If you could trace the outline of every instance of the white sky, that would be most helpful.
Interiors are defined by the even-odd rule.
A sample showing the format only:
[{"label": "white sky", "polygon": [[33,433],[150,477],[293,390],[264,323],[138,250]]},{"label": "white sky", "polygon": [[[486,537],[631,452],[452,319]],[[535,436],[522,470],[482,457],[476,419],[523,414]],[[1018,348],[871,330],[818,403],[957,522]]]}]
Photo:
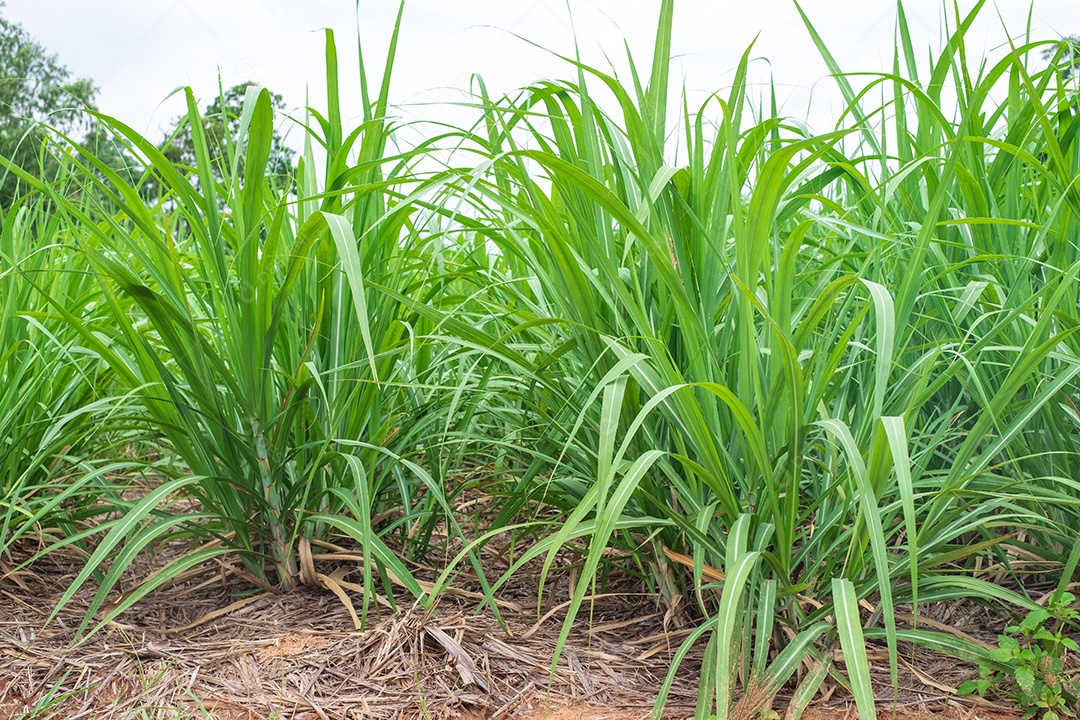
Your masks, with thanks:
[{"label": "white sky", "polygon": [[[283,95],[291,108],[302,108],[308,95],[315,108],[325,108],[324,26],[335,30],[342,73],[343,102],[347,116],[359,113],[359,89],[356,80],[356,36],[359,27],[370,71],[380,70],[398,2],[389,0],[136,0],[8,0],[1,14],[21,24],[78,77],[89,76],[99,85],[99,107],[157,140],[183,108],[181,97],[165,98],[179,86],[191,85],[204,106],[216,94],[219,69],[225,86],[253,80]],[[660,0],[410,0],[406,5],[391,94],[393,104],[414,104],[400,114],[440,119],[444,113],[419,104],[463,100],[470,73],[481,72],[493,94],[501,94],[540,78],[571,78],[571,67],[513,36],[514,32],[561,54],[573,53],[570,13],[585,62],[604,68],[625,69],[623,39],[629,43],[643,76],[648,74]],[[676,0],[672,83],[684,83],[695,99],[727,86],[743,51],[759,32],[753,55],[760,59],[751,68],[752,81],[767,82],[771,68],[784,114],[809,119],[817,129],[835,117],[836,95],[825,68],[791,0]],[[873,70],[891,67],[894,42],[895,3],[881,0],[803,0],[805,10],[845,70]],[[1003,25],[1019,40],[1026,29],[1029,5],[1025,0],[1003,0],[987,4],[968,40],[969,58],[991,52],[1007,40]],[[1080,13],[1075,0],[1033,0],[1032,36],[1040,39],[1080,33]],[[942,0],[907,0],[905,7],[917,51],[941,48]],[[960,0],[961,8],[971,8],[972,0]],[[820,114],[819,103],[835,106]]]}]

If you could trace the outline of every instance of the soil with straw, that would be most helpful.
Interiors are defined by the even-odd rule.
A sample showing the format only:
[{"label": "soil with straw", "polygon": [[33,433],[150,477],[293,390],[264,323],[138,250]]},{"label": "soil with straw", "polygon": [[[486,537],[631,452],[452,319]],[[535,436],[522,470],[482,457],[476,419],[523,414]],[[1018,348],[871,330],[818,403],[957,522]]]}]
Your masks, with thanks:
[{"label": "soil with straw", "polygon": [[[26,570],[7,574],[0,585],[0,717],[119,718],[141,717],[347,719],[374,718],[547,718],[551,720],[626,720],[648,718],[673,654],[690,629],[676,627],[671,615],[632,578],[616,576],[583,610],[553,674],[551,660],[564,615],[560,603],[568,597],[567,577],[550,585],[537,613],[537,574],[520,573],[498,594],[504,629],[490,611],[478,612],[478,593],[460,588],[443,596],[434,613],[426,615],[401,594],[395,612],[385,607],[389,599],[380,595],[362,631],[355,630],[349,607],[325,588],[304,587],[281,596],[251,585],[237,566],[225,562],[189,575],[155,593],[85,642],[71,646],[93,588],[89,588],[50,622],[46,621],[53,605],[82,565],[78,556],[53,553]],[[990,720],[1019,717],[1007,704],[955,698],[950,691],[977,670],[920,648],[902,647],[900,692],[894,699],[884,648],[869,647],[883,717]],[[919,619],[989,642],[1008,618],[996,618],[972,603],[937,607]],[[664,714],[671,718],[693,717],[701,648],[695,648],[679,671]],[[804,716],[808,720],[856,717],[847,693],[829,682]],[[318,569],[348,586],[357,568],[337,562]],[[787,701],[782,695],[773,705],[781,714]],[[361,599],[352,591],[354,610]]]}]

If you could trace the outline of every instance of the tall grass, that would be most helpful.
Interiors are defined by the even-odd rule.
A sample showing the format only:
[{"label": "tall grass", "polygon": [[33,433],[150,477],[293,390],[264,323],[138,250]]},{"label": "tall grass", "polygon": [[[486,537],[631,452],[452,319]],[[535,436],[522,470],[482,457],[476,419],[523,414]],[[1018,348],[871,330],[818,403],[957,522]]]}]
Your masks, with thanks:
[{"label": "tall grass", "polygon": [[[575,535],[589,535],[585,576],[597,569],[603,549],[618,537],[653,570],[657,589],[680,584],[710,618],[697,634],[714,632],[700,710],[726,717],[733,702],[727,667],[737,665],[747,703],[767,697],[791,675],[799,660],[783,654],[766,670],[767,646],[751,650],[752,627],[782,623],[796,656],[841,642],[848,658],[861,654],[860,599],[875,608],[868,634],[887,640],[895,681],[899,639],[974,658],[979,647],[922,628],[897,629],[896,607],[959,597],[992,598],[1030,608],[1022,586],[1002,587],[964,573],[984,553],[1009,567],[1010,546],[1045,559],[1044,570],[1063,561],[1080,529],[1075,481],[1076,275],[1077,126],[1072,97],[1055,68],[1033,72],[1027,59],[1046,45],[1026,42],[989,66],[968,68],[964,40],[981,4],[961,18],[922,86],[901,6],[895,67],[856,92],[807,19],[807,28],[830,66],[850,107],[835,131],[816,136],[768,112],[748,115],[748,49],[728,93],[683,116],[678,155],[667,146],[668,69],[673,3],[665,2],[647,85],[630,59],[632,86],[569,57],[575,81],[533,85],[514,98],[482,101],[484,121],[470,139],[485,162],[464,174],[482,219],[474,230],[497,246],[514,281],[497,286],[517,294],[503,336],[535,347],[532,407],[544,416],[530,444],[551,449],[553,480],[541,482],[545,501],[568,508],[568,521],[555,537],[528,554],[553,553]],[[706,566],[727,574],[719,605],[700,593]],[[848,663],[862,712],[869,713],[869,676]],[[505,517],[540,494],[531,475]],[[563,630],[564,639],[589,585],[580,583]],[[672,556],[690,561],[689,578],[670,565]],[[947,83],[958,98],[953,116],[943,100]],[[613,97],[617,115],[605,113],[599,96]]]},{"label": "tall grass", "polygon": [[89,276],[64,269],[76,251],[66,242],[61,221],[43,204],[32,199],[15,201],[0,225],[0,436],[0,553],[5,553],[21,540],[31,547],[77,534],[83,520],[104,513],[99,503],[108,493],[107,474],[126,466],[125,460],[109,460],[123,436],[105,429],[116,427],[123,405],[107,395],[113,390],[110,371],[99,355],[83,350],[77,337],[49,304],[50,297],[63,303],[91,324],[101,316],[96,285]]},{"label": "tall grass", "polygon": [[[57,203],[116,326],[106,337],[73,313],[66,316],[86,347],[105,357],[121,385],[140,401],[147,420],[179,461],[179,473],[134,504],[118,522],[104,526],[96,550],[59,602],[58,611],[91,576],[106,569],[80,632],[92,626],[93,617],[136,554],[149,544],[192,534],[214,540],[168,564],[127,594],[94,627],[189,568],[223,553],[237,553],[254,582],[287,591],[301,582],[333,585],[310,564],[311,544],[327,540],[331,530],[351,536],[364,554],[361,623],[376,592],[375,582],[396,583],[419,598],[424,590],[383,536],[394,533],[410,554],[422,553],[436,523],[449,515],[442,479],[443,440],[470,406],[469,401],[439,402],[464,388],[433,385],[453,361],[430,349],[399,297],[427,302],[437,263],[415,221],[413,164],[420,151],[388,152],[391,127],[385,112],[394,48],[390,50],[378,99],[369,104],[364,85],[367,120],[354,132],[343,134],[338,101],[336,45],[327,32],[328,110],[307,128],[310,140],[293,189],[271,186],[264,176],[274,123],[267,91],[252,88],[245,100],[237,134],[223,158],[210,156],[195,97],[187,90],[188,116],[197,156],[195,168],[174,167],[154,145],[115,118],[99,118],[131,155],[141,159],[162,196],[148,205],[142,191],[88,154],[88,164],[75,163],[85,184],[84,201],[74,202],[38,184]],[[321,144],[328,161],[321,185],[312,169],[311,141]],[[196,501],[188,512],[159,510],[179,493]],[[392,519],[375,527],[377,516]]]}]

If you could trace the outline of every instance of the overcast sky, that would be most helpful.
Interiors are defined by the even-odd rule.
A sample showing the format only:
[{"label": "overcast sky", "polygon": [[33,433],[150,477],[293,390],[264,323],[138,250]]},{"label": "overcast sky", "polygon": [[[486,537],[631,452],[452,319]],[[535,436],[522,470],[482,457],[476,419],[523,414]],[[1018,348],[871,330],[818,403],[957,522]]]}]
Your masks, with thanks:
[{"label": "overcast sky", "polygon": [[[165,99],[176,88],[190,84],[204,104],[215,95],[219,70],[225,87],[251,80],[282,94],[291,108],[303,108],[306,96],[319,109],[325,103],[324,27],[335,29],[343,77],[345,112],[356,115],[360,108],[356,68],[356,41],[358,30],[370,68],[380,69],[398,4],[388,0],[126,0],[8,0],[2,15],[19,23],[77,76],[89,76],[99,85],[99,107],[157,140],[183,108],[180,98]],[[625,70],[623,41],[628,42],[644,75],[648,72],[660,0],[409,0],[405,10],[391,97],[406,117],[442,117],[427,104],[462,100],[471,73],[481,73],[494,93],[507,92],[541,77],[562,78],[572,75],[566,64],[515,36],[519,35],[555,52],[572,53],[575,31],[584,60],[601,68]],[[676,0],[673,79],[698,98],[727,86],[743,51],[757,37],[753,57],[752,80],[767,83],[771,71],[786,115],[810,119],[817,129],[834,115],[806,109],[836,102],[827,72],[791,0]],[[804,0],[803,7],[844,69],[869,71],[890,67],[894,49],[895,3],[878,0]],[[1009,34],[1021,40],[1028,24],[1027,0],[1002,0],[987,4],[969,38],[968,57],[998,52]],[[1080,33],[1076,0],[1034,0],[1030,28],[1035,39]],[[943,24],[941,0],[908,0],[904,5],[917,49],[940,48]],[[960,0],[961,8],[971,8],[972,0]]]}]

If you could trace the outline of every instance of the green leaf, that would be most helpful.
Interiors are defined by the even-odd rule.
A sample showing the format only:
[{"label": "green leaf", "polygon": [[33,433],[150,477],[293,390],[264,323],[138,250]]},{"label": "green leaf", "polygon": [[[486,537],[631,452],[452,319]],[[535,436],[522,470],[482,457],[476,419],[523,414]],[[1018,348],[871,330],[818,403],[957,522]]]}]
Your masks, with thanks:
[{"label": "green leaf", "polygon": [[1020,665],[1015,670],[1015,678],[1018,685],[1022,692],[1029,693],[1033,691],[1035,682],[1034,669],[1027,665]]},{"label": "green leaf", "polygon": [[844,655],[844,660],[860,718],[864,720],[875,720],[876,712],[868,662],[854,586],[849,580],[837,578],[832,581],[833,600],[836,613],[837,628]]}]

